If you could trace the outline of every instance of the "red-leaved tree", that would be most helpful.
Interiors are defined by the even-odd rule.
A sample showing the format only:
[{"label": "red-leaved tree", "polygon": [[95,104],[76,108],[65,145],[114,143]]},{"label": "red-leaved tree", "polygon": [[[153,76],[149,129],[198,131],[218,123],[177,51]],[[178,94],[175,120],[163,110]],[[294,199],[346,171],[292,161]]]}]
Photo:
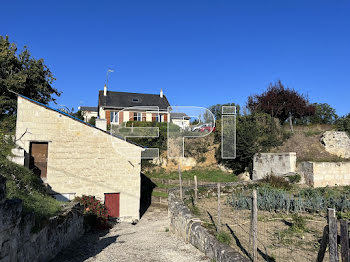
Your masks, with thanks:
[{"label": "red-leaved tree", "polygon": [[263,112],[271,115],[271,116],[279,119],[282,125],[289,117],[295,118],[299,118],[307,116],[311,116],[315,114],[315,107],[311,105],[307,97],[299,93],[293,89],[285,88],[280,80],[273,84],[271,83],[268,88],[263,94],[257,95],[249,96],[247,105],[249,109],[252,113]]}]

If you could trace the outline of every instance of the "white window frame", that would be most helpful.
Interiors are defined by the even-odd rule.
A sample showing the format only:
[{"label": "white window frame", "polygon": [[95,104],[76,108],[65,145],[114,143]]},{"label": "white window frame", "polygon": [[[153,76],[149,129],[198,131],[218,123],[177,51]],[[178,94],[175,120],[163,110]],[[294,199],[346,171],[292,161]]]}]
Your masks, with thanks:
[{"label": "white window frame", "polygon": [[119,112],[113,111],[109,112],[111,113],[111,123],[115,124],[119,124]]}]

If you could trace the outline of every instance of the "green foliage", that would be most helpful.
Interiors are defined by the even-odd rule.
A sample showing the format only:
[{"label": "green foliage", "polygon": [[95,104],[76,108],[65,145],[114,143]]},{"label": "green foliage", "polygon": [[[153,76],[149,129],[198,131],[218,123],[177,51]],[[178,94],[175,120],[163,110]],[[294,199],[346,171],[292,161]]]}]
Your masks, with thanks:
[{"label": "green foliage", "polygon": [[240,106],[235,104],[236,103],[227,103],[225,104],[218,104],[210,106],[209,109],[213,114],[214,115],[216,120],[220,120],[222,115],[222,107],[225,106],[236,106],[236,112],[238,116],[240,113]]},{"label": "green foliage", "polygon": [[33,212],[35,216],[35,229],[39,229],[44,225],[48,218],[57,215],[61,209],[61,203],[47,194],[40,178],[24,167],[11,162],[4,158],[0,158],[0,169],[1,173],[7,180],[6,184],[7,188],[7,198],[20,198],[23,202],[23,207],[25,212]]},{"label": "green foliage", "polygon": [[348,133],[349,136],[350,134],[350,114],[347,115],[340,118],[336,121],[336,126],[338,131],[344,131]]},{"label": "green foliage", "polygon": [[[334,208],[341,212],[350,212],[350,187],[338,188],[309,188],[298,190],[297,192],[289,191],[284,189],[276,188],[263,184],[262,186],[258,188],[258,206],[259,210],[274,211],[279,211],[295,213],[302,211],[313,213],[325,212],[327,208]],[[251,209],[251,189],[246,189],[238,188],[228,200],[229,204],[236,209]]]},{"label": "green foliage", "polygon": [[[273,147],[281,145],[286,137],[285,133],[274,118],[266,114],[252,114],[254,115],[241,116],[237,118],[236,138],[236,159],[230,160],[225,160],[221,159],[221,144],[218,149],[217,154],[218,163],[223,163],[227,168],[233,169],[236,174],[244,172],[248,170],[252,171],[253,157],[257,152],[267,152]],[[221,141],[221,126],[219,123],[216,130],[218,130],[216,140],[217,142]]]},{"label": "green foliage", "polygon": [[262,180],[263,183],[267,183],[270,186],[274,188],[280,188],[284,189],[289,190],[291,187],[290,183],[284,178],[282,177],[276,176],[272,174],[265,176]]},{"label": "green foliage", "polygon": [[334,124],[337,119],[338,119],[338,115],[336,114],[336,110],[326,103],[314,103],[315,110],[315,114],[314,115],[309,117],[309,123],[314,124]]},{"label": "green foliage", "polygon": [[76,111],[78,112],[72,114],[72,116],[73,116],[83,121],[84,121],[84,117],[81,110]]},{"label": "green foliage", "polygon": [[293,214],[292,215],[292,230],[298,232],[302,232],[306,231],[306,221],[304,217],[295,213]]},{"label": "green foliage", "polygon": [[89,124],[95,126],[96,124],[96,117],[91,117],[88,122]]},{"label": "green foliage", "polygon": [[15,44],[10,42],[8,36],[4,37],[0,36],[0,120],[6,116],[15,115],[17,103],[17,98],[15,94],[8,91],[11,90],[35,100],[44,104],[47,104],[51,101],[55,101],[52,95],[60,96],[60,92],[53,88],[52,84],[55,79],[49,68],[44,63],[44,59],[36,59],[32,57],[28,49],[25,46],[23,51],[19,53]]},{"label": "green foliage", "polygon": [[230,234],[224,231],[221,231],[216,234],[216,238],[222,243],[229,245],[231,244],[232,239]]},{"label": "green foliage", "polygon": [[[142,146],[150,148],[159,148],[160,152],[160,153],[166,150],[167,148],[167,135],[168,123],[162,122],[148,122],[134,121],[130,121],[126,123],[127,128],[128,127],[158,127],[159,129],[159,137],[143,138],[134,138],[130,137],[126,140],[131,141]],[[181,128],[178,126],[170,123],[169,126],[170,131],[178,130]],[[122,135],[123,129],[118,130],[120,131]],[[147,135],[147,133],[144,134]]]},{"label": "green foliage", "polygon": [[299,174],[294,174],[296,175],[289,176],[287,177],[290,183],[295,184],[300,182],[301,180],[301,175]]}]

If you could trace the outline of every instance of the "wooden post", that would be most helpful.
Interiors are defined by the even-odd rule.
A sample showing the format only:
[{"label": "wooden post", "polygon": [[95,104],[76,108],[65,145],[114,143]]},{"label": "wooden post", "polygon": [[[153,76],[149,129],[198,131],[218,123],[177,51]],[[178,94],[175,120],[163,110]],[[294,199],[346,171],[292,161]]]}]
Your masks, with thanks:
[{"label": "wooden post", "polygon": [[217,232],[220,232],[221,230],[221,205],[220,201],[221,195],[220,188],[221,186],[219,182],[217,185],[217,187],[218,207],[217,206],[218,210],[218,219]]},{"label": "wooden post", "polygon": [[321,242],[321,245],[318,254],[316,262],[321,262],[323,261],[327,246],[328,242],[329,231],[329,227],[327,224],[324,228],[323,235]]},{"label": "wooden post", "polygon": [[340,225],[341,251],[342,262],[350,262],[349,255],[349,240],[348,225],[348,221],[346,220],[340,220]]},{"label": "wooden post", "polygon": [[178,167],[179,176],[179,180],[180,192],[180,199],[183,200],[182,184],[182,177],[180,165]]},{"label": "wooden post", "polygon": [[329,258],[330,262],[339,262],[337,244],[337,220],[335,210],[336,209],[328,208],[328,215],[329,235]]},{"label": "wooden post", "polygon": [[255,188],[252,193],[252,204],[251,223],[251,233],[250,231],[251,238],[251,242],[252,254],[251,254],[253,262],[256,262],[257,260],[257,210],[257,191]]},{"label": "wooden post", "polygon": [[197,203],[198,197],[198,189],[197,180],[197,176],[194,176],[195,190],[194,188],[195,197],[195,201],[194,199],[195,203]]}]

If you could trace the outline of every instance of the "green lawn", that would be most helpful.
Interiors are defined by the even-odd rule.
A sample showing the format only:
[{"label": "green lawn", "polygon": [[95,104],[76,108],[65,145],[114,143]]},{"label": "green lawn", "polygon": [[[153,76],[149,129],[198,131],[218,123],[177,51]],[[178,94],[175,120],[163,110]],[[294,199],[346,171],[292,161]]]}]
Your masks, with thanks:
[{"label": "green lawn", "polygon": [[[195,175],[196,176],[198,181],[211,182],[234,182],[238,180],[236,176],[233,174],[229,174],[220,170],[215,169],[201,170],[197,170],[193,169],[195,170],[183,171],[182,174],[182,179],[185,180],[193,180]],[[179,179],[179,175],[177,171],[170,172],[162,171],[160,172],[149,172],[145,174],[151,179],[154,178],[175,179],[175,180]]]}]

